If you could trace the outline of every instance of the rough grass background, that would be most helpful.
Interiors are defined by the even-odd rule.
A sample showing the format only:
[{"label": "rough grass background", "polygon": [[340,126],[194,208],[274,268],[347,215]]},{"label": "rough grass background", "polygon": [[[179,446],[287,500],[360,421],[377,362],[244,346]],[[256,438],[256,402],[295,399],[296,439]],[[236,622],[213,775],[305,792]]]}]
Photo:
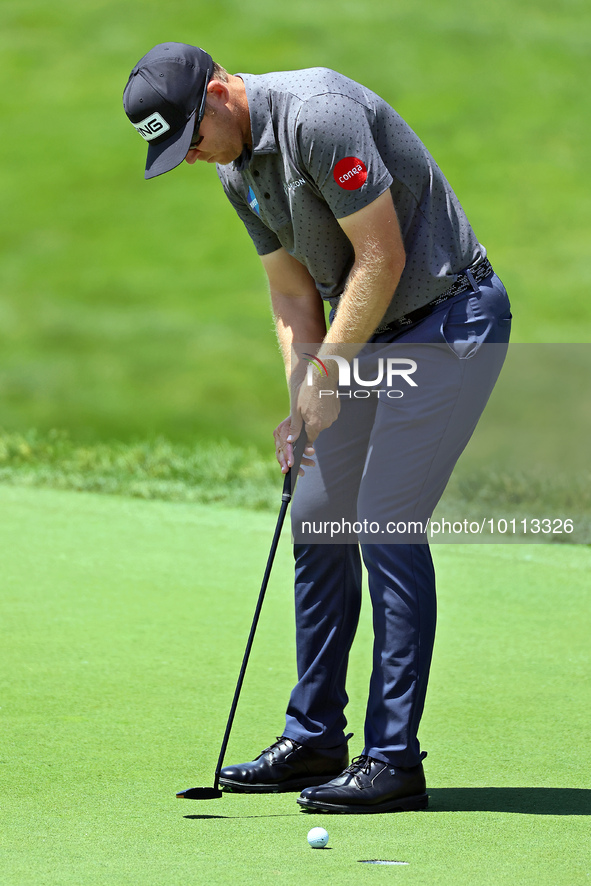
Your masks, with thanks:
[{"label": "rough grass background", "polygon": [[375,0],[362,5],[332,0],[320,4],[306,0],[295,5],[231,0],[212,6],[150,0],[68,0],[51,6],[42,0],[4,0],[0,8],[0,47],[2,58],[0,177],[0,424],[9,430],[64,428],[83,441],[160,435],[189,442],[198,436],[268,447],[269,431],[286,412],[283,373],[272,333],[264,279],[253,247],[224,197],[213,168],[185,166],[148,184],[143,179],[145,147],[122,113],[121,94],[132,65],[154,43],[174,38],[203,45],[232,71],[261,71],[319,65],[334,67],[376,89],[406,117],[443,167],[509,290],[515,308],[514,341],[589,342],[591,325],[588,194],[589,186],[591,11],[585,0],[501,0],[491,5],[472,0],[422,0],[411,5]]},{"label": "rough grass background", "polygon": [[[262,456],[254,447],[239,447],[226,441],[206,441],[191,445],[173,442],[163,438],[126,443],[118,441],[85,444],[75,443],[65,433],[54,431],[43,435],[36,431],[24,433],[0,433],[0,484],[22,487],[44,487],[176,502],[226,505],[251,510],[277,510],[280,501],[281,477],[273,455]],[[573,543],[591,544],[591,471],[550,472],[546,466],[484,466],[476,460],[473,454],[458,466],[434,515],[435,520],[460,521],[516,521],[504,537],[488,531],[484,539],[468,535],[433,537],[434,541],[458,542],[507,541]],[[525,534],[520,521],[533,519],[572,520],[573,532]]]}]

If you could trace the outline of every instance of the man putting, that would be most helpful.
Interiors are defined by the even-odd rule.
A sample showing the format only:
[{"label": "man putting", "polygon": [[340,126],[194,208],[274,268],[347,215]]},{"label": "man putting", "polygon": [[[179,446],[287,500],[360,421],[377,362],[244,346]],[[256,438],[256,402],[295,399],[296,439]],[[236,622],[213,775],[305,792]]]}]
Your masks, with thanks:
[{"label": "man putting", "polygon": [[[301,791],[298,801],[305,811],[364,813],[426,808],[428,800],[417,733],[426,695],[436,622],[435,577],[426,534],[427,522],[495,384],[508,344],[511,316],[507,295],[450,186],[424,145],[397,113],[374,92],[336,72],[322,68],[258,75],[230,75],[199,47],[168,42],[154,47],[134,68],[124,91],[124,111],[148,144],[146,179],[171,170],[183,161],[215,163],[224,191],[248,230],[268,276],[274,318],[290,387],[291,414],[274,431],[276,456],[284,474],[293,463],[292,445],[304,425],[310,442],[293,506],[298,681],[290,696],[283,735],[252,762],[223,768],[219,784],[235,793]],[[362,559],[366,568],[373,610],[374,651],[362,753],[349,764],[345,714],[347,662],[360,611]],[[407,379],[370,388],[378,357],[402,361]],[[350,528],[338,539],[315,530],[335,518]],[[351,384],[344,387],[338,373],[344,362],[356,365]],[[324,302],[331,304],[331,325],[326,329]]]}]

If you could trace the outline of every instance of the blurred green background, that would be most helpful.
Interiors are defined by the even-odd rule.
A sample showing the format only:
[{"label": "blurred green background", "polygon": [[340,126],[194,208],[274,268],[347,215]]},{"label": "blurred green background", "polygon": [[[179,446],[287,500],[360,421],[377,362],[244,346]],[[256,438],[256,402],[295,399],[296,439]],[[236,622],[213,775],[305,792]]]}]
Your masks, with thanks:
[{"label": "blurred green background", "polygon": [[180,443],[222,438],[263,448],[286,409],[283,372],[274,339],[263,272],[250,241],[226,200],[212,167],[186,165],[150,183],[143,180],[145,145],[133,131],[122,110],[121,93],[133,64],[155,43],[172,39],[201,45],[230,70],[253,73],[325,64],[361,81],[389,100],[422,138],[450,180],[513,299],[515,342],[587,342],[591,341],[589,171],[591,7],[582,0],[501,0],[489,5],[474,0],[354,3],[331,0],[321,3],[222,2],[212,5],[146,0],[88,0],[84,3],[4,0],[0,7],[2,62],[0,165],[0,426],[7,431],[65,429],[76,441],[129,440],[161,436]]}]

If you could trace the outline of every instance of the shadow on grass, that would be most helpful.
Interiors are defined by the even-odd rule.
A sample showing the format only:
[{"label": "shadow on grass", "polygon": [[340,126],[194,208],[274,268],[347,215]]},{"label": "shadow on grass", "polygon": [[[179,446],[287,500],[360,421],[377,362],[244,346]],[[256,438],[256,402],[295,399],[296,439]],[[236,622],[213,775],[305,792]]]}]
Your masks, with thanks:
[{"label": "shadow on grass", "polygon": [[186,819],[195,820],[216,819],[241,818],[239,819],[252,818],[250,819],[259,818],[286,817],[300,816],[299,810],[292,813],[288,813],[252,815],[239,815],[222,816],[224,815],[191,814],[183,816]]},{"label": "shadow on grass", "polygon": [[[426,812],[493,812],[535,815],[591,815],[591,789],[559,788],[497,787],[463,788],[429,788],[429,806]],[[184,819],[198,820],[236,818],[264,818],[300,816],[302,809],[289,813],[249,815],[233,814],[228,816],[211,814],[187,814]]]},{"label": "shadow on grass", "polygon": [[482,787],[480,788],[437,788],[429,789],[429,812],[453,811],[481,811],[546,815],[591,815],[591,790],[567,788]]}]

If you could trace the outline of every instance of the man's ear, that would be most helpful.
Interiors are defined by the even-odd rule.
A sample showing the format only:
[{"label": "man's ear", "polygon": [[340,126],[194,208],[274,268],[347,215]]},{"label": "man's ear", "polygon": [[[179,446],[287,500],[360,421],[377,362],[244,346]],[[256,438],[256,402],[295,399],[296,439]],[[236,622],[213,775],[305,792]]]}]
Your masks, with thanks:
[{"label": "man's ear", "polygon": [[230,91],[227,84],[219,80],[214,80],[209,81],[207,88],[207,99],[210,104],[215,107],[216,104],[221,104],[225,105],[228,103],[230,95]]}]

